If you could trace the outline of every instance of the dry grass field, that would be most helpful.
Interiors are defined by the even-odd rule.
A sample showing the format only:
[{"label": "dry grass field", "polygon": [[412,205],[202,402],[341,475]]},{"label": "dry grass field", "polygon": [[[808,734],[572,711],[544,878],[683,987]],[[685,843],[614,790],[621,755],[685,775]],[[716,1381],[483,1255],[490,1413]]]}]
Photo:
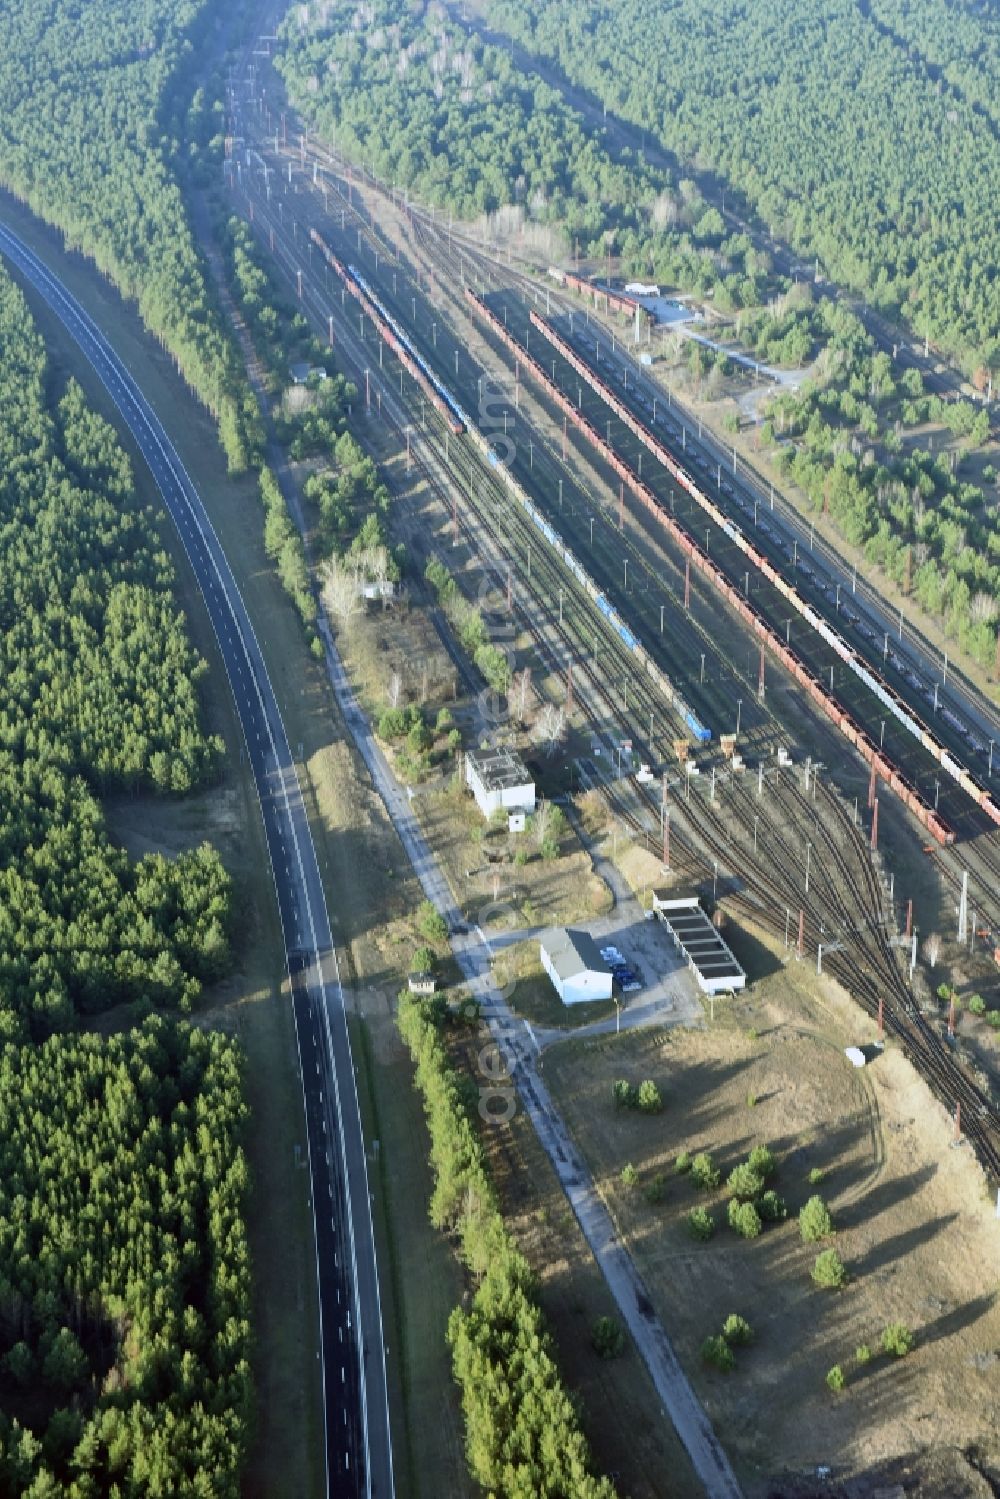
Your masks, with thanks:
[{"label": "dry grass field", "polygon": [[[832,989],[820,1000],[804,971],[778,967],[704,1030],[660,1032],[564,1044],[546,1054],[545,1076],[653,1293],[653,1300],[751,1496],[773,1493],[775,1480],[791,1483],[828,1464],[840,1480],[921,1457],[911,1472],[922,1494],[979,1492],[975,1487],[940,1488],[942,1453],[975,1451],[984,1468],[1000,1465],[996,1368],[1000,1357],[1000,1308],[997,1303],[1000,1228],[968,1146],[950,1147],[950,1125],[904,1058],[890,1051],[861,1072],[849,1066],[841,1048],[871,1030]],[[724,1189],[706,1192],[673,1168],[678,1152],[708,1150],[725,1176],[757,1144],[768,1144],[779,1160],[773,1184],[787,1202],[789,1216],[749,1242],[727,1227]],[[842,1291],[820,1290],[809,1275],[819,1245],[802,1244],[795,1216],[814,1191],[826,1198],[835,1220],[834,1244],[851,1276]],[[704,1368],[698,1350],[732,1311],[745,1316],[756,1332],[752,1347],[738,1350],[736,1371],[726,1376]],[[613,1108],[611,1086],[616,1078],[656,1080],[666,1105],[655,1117]],[[881,1331],[891,1321],[903,1321],[916,1333],[916,1350],[900,1361],[879,1354]],[[707,1244],[692,1238],[686,1216],[697,1205],[711,1210],[718,1228]],[[826,1389],[826,1372],[841,1363],[848,1385],[838,1396]],[[658,1174],[664,1176],[664,1200],[651,1204],[644,1191]],[[638,1186],[624,1186],[620,1173],[630,1163],[638,1172]],[[858,1364],[854,1351],[866,1343],[876,1352],[869,1364]]]}]

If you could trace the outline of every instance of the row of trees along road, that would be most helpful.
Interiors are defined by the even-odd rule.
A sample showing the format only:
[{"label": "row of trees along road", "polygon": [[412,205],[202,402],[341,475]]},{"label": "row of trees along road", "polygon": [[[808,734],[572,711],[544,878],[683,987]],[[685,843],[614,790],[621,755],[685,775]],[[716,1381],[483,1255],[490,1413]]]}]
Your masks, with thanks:
[{"label": "row of trees along road", "polygon": [[198,685],[204,671],[173,598],[174,573],[151,514],[136,503],[128,461],[107,424],[90,411],[72,381],[61,395],[21,292],[0,272],[0,1493],[41,1499],[148,1493],[236,1497],[250,1428],[249,1271],[243,1212],[247,1178],[240,1140],[246,1115],[238,1045],[163,1014],[111,1039],[72,1031],[114,1004],[188,1008],[202,983],[228,967],[230,882],[215,851],[206,845],[174,860],[151,854],[134,864],[109,840],[98,796],[127,788],[177,795],[204,784],[216,773],[223,746],[201,730]]},{"label": "row of trees along road", "polygon": [[994,200],[1000,160],[997,77],[1000,20],[992,8],[971,8],[959,0],[829,0],[822,5],[775,6],[767,0],[677,0],[666,6],[659,0],[489,0],[484,10],[490,25],[515,37],[624,118],[652,131],[683,160],[696,160],[725,176],[765,221],[807,256],[818,256],[827,274],[891,311],[899,309],[914,329],[960,360],[969,372],[1000,361],[1000,224]]},{"label": "row of trees along road", "polygon": [[23,0],[0,13],[0,183],[28,203],[33,211],[62,230],[69,245],[87,253],[128,298],[134,299],[147,326],[174,355],[186,380],[218,421],[221,439],[232,469],[245,467],[259,444],[258,413],[210,295],[173,170],[183,150],[185,162],[222,161],[222,103],[210,108],[199,94],[191,101],[185,66],[204,39],[212,8],[205,0],[108,0],[82,5],[76,0]]}]

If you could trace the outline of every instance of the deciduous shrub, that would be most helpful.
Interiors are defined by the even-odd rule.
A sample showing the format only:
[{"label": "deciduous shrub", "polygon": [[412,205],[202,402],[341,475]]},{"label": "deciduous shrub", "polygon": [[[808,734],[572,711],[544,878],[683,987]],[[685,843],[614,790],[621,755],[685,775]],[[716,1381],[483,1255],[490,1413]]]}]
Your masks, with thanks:
[{"label": "deciduous shrub", "polygon": [[693,1164],[691,1154],[687,1151],[682,1151],[676,1156],[674,1167],[675,1171],[679,1174],[686,1174],[690,1172]]},{"label": "deciduous shrub", "polygon": [[855,1361],[859,1366],[863,1366],[869,1363],[873,1355],[870,1346],[866,1344],[860,1344],[855,1351]]},{"label": "deciduous shrub", "polygon": [[828,1372],[826,1376],[826,1383],[830,1390],[836,1393],[841,1391],[845,1388],[846,1380],[842,1367],[838,1364],[832,1367]]},{"label": "deciduous shrub", "polygon": [[627,1163],[622,1169],[620,1175],[620,1179],[623,1186],[630,1189],[634,1188],[638,1184],[639,1178],[638,1171],[632,1163]]}]

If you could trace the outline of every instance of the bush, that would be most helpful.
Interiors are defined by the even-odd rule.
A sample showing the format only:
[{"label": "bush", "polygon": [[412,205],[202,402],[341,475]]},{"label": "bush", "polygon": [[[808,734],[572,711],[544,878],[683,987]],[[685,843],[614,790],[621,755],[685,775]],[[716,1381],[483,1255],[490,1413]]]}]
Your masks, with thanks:
[{"label": "bush", "polygon": [[436,956],[429,947],[422,945],[414,951],[410,964],[410,972],[415,974],[433,972],[436,965]]},{"label": "bush", "polygon": [[448,927],[444,918],[429,900],[425,900],[418,909],[416,923],[419,933],[430,942],[444,942],[448,936]]},{"label": "bush", "polygon": [[811,1169],[808,1175],[808,1181],[810,1185],[817,1186],[823,1182],[826,1174],[824,1169],[820,1167],[816,1167]]},{"label": "bush", "polygon": [[631,1108],[635,1106],[635,1092],[631,1084],[626,1079],[617,1079],[612,1085],[612,1095],[614,1104],[618,1108]]},{"label": "bush", "polygon": [[654,1081],[650,1079],[644,1079],[640,1084],[637,1097],[638,1108],[644,1113],[658,1113],[662,1111],[663,1105],[662,1099],[659,1089]]},{"label": "bush", "polygon": [[722,1335],[731,1346],[746,1346],[753,1340],[753,1332],[748,1322],[741,1316],[737,1314],[729,1314],[723,1326]]},{"label": "bush", "polygon": [[756,1204],[758,1212],[763,1220],[772,1222],[783,1221],[787,1216],[787,1208],[783,1198],[773,1189],[764,1192]]},{"label": "bush", "polygon": [[755,1107],[758,1101],[758,1096],[751,1090],[747,1095],[747,1106],[751,1109]]},{"label": "bush", "polygon": [[713,1236],[715,1229],[715,1222],[711,1213],[703,1207],[697,1207],[688,1214],[687,1221],[689,1231],[694,1238],[702,1242],[707,1242]]},{"label": "bush", "polygon": [[763,1190],[764,1184],[762,1176],[747,1163],[741,1163],[734,1168],[728,1178],[726,1187],[731,1196],[742,1201],[752,1201],[759,1197]]},{"label": "bush", "polygon": [[763,1229],[760,1215],[752,1202],[741,1202],[735,1199],[729,1201],[727,1217],[730,1227],[743,1238],[750,1239],[758,1237]]},{"label": "bush", "polygon": [[662,1173],[656,1173],[644,1191],[645,1200],[653,1206],[663,1201],[666,1192],[665,1179]]},{"label": "bush", "polygon": [[986,1003],[982,995],[977,993],[970,997],[968,1003],[968,1009],[973,1015],[982,1016],[986,1010]]},{"label": "bush", "polygon": [[677,1173],[682,1175],[689,1173],[692,1169],[693,1162],[690,1153],[686,1151],[681,1151],[675,1159],[674,1168]]},{"label": "bush", "polygon": [[863,1366],[869,1363],[873,1355],[870,1346],[866,1344],[860,1344],[855,1351],[855,1361],[859,1366]]},{"label": "bush", "polygon": [[846,1380],[842,1367],[838,1364],[832,1367],[828,1372],[826,1376],[826,1382],[829,1389],[836,1393],[841,1391],[845,1388]]},{"label": "bush", "polygon": [[735,1367],[735,1357],[729,1345],[723,1336],[715,1336],[705,1340],[701,1348],[701,1357],[704,1362],[712,1365],[722,1372],[727,1373]]},{"label": "bush", "polygon": [[638,1172],[632,1163],[627,1163],[622,1169],[620,1176],[621,1184],[627,1188],[632,1189],[638,1184],[639,1176]]},{"label": "bush", "polygon": [[817,1255],[811,1274],[815,1283],[822,1288],[838,1288],[844,1285],[847,1279],[847,1271],[836,1249],[826,1249]]},{"label": "bush", "polygon": [[402,708],[386,709],[381,715],[378,721],[378,735],[385,743],[401,738],[407,732],[408,726],[406,715]]},{"label": "bush", "polygon": [[452,712],[446,705],[439,710],[435,724],[435,732],[440,734],[444,733],[452,728],[454,721]]},{"label": "bush", "polygon": [[905,1356],[913,1349],[915,1342],[914,1334],[905,1324],[897,1322],[888,1324],[883,1333],[881,1341],[884,1352],[898,1358]]},{"label": "bush", "polygon": [[829,1236],[834,1232],[832,1218],[826,1205],[818,1195],[813,1195],[799,1212],[800,1233],[803,1242],[816,1242]]},{"label": "bush", "polygon": [[616,1318],[609,1316],[601,1316],[594,1323],[591,1335],[592,1346],[600,1358],[608,1360],[618,1357],[624,1352],[626,1341],[625,1330]]},{"label": "bush", "polygon": [[766,1181],[775,1172],[777,1163],[773,1154],[767,1146],[760,1145],[751,1150],[748,1159],[748,1165]]},{"label": "bush", "polygon": [[690,1173],[697,1185],[707,1190],[717,1188],[722,1177],[720,1171],[715,1167],[710,1152],[698,1152],[690,1162]]}]

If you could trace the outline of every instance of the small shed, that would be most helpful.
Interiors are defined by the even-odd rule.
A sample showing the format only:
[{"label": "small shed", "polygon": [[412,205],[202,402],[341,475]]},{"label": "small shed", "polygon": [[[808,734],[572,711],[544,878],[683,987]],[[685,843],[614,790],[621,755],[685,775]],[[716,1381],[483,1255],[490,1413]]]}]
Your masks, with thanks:
[{"label": "small shed", "polygon": [[424,972],[410,974],[408,981],[409,993],[421,996],[430,996],[435,994],[437,986],[437,981],[434,973]]},{"label": "small shed", "polygon": [[568,1005],[612,998],[613,978],[591,935],[580,929],[558,928],[545,932],[540,941],[541,963],[563,1003]]},{"label": "small shed", "polygon": [[532,813],[535,807],[535,784],[522,759],[515,751],[508,749],[469,750],[465,757],[465,778],[483,815],[488,818],[498,811]]}]

